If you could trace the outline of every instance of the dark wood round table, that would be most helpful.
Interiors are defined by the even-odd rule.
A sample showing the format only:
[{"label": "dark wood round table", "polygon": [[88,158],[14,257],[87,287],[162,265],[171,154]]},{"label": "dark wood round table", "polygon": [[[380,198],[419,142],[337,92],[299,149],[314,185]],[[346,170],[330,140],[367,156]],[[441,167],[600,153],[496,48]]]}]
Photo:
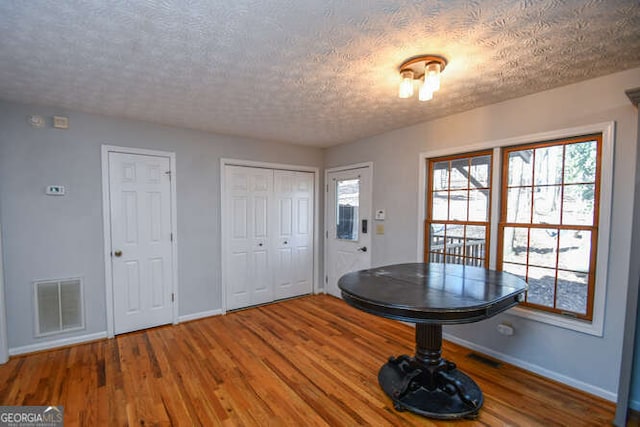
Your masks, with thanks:
[{"label": "dark wood round table", "polygon": [[392,265],[349,273],[341,277],[338,283],[343,299],[352,306],[375,315],[416,324],[416,351],[413,357],[405,355],[390,358],[380,369],[378,378],[381,388],[392,400],[397,410],[407,410],[428,417],[442,419],[475,418],[483,402],[482,392],[476,383],[468,376],[458,370],[455,364],[442,358],[442,325],[468,323],[489,318],[518,304],[527,288],[526,282],[513,274],[476,267],[450,264],[437,264],[411,263]]}]

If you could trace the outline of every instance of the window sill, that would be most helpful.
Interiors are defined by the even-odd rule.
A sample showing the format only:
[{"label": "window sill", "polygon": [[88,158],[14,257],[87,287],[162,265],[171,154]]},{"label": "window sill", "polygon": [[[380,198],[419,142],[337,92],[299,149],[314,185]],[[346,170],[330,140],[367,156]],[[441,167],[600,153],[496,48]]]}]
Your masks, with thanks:
[{"label": "window sill", "polygon": [[600,337],[603,337],[603,322],[597,319],[594,312],[594,320],[591,322],[551,313],[547,313],[533,309],[521,307],[515,307],[506,312],[507,314],[528,319],[579,332]]}]

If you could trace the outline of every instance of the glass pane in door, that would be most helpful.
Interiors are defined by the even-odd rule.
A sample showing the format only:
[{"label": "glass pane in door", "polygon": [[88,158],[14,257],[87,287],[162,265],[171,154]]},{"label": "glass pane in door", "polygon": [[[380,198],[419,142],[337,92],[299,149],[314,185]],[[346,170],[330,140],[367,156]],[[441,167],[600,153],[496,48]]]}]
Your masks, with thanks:
[{"label": "glass pane in door", "polygon": [[359,204],[360,178],[353,179],[341,180],[336,181],[336,204],[337,208],[336,217],[336,238],[343,240],[358,241]]}]

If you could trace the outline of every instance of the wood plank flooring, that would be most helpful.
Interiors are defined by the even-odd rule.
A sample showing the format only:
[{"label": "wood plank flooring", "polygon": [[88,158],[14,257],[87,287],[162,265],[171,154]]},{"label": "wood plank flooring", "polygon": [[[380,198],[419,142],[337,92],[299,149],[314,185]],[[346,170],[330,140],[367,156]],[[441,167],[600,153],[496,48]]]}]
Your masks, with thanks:
[{"label": "wood plank flooring", "polygon": [[472,421],[436,422],[405,412],[397,412],[377,384],[377,371],[390,355],[414,354],[414,329],[407,325],[363,313],[330,296],[318,295],[305,297],[191,322],[122,335],[116,338],[13,358],[0,368],[0,405],[64,405],[66,426],[182,425],[187,426],[293,425],[297,426],[400,425],[512,426],[557,425],[567,426],[610,425],[614,415],[614,404],[504,364],[494,368],[469,356],[470,350],[445,342],[444,356],[453,361],[479,384],[484,393],[485,402],[478,418]]}]

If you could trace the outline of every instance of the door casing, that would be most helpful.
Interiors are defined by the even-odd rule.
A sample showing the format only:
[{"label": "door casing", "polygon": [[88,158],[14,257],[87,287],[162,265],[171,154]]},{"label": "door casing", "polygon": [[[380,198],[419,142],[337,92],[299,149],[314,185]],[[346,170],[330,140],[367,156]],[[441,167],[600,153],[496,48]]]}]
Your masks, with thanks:
[{"label": "door casing", "polygon": [[178,324],[178,285],[177,262],[178,257],[177,246],[177,218],[176,195],[176,168],[175,153],[110,145],[102,145],[101,153],[102,169],[103,224],[106,304],[107,337],[113,338],[115,334],[115,325],[113,295],[113,275],[111,257],[112,246],[111,237],[111,227],[109,165],[109,153],[114,152],[127,154],[168,157],[170,161],[171,178],[170,185],[171,211],[172,255],[172,292],[174,296],[172,319],[173,324]]}]

